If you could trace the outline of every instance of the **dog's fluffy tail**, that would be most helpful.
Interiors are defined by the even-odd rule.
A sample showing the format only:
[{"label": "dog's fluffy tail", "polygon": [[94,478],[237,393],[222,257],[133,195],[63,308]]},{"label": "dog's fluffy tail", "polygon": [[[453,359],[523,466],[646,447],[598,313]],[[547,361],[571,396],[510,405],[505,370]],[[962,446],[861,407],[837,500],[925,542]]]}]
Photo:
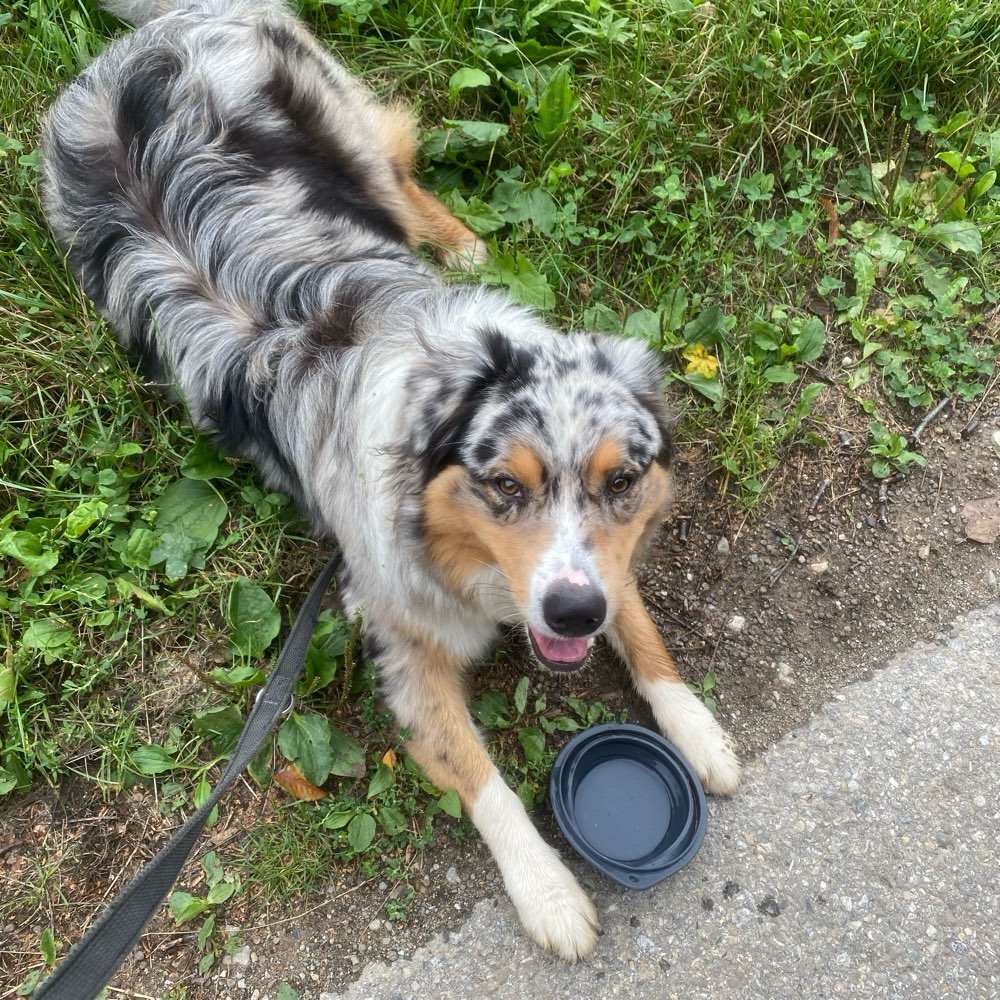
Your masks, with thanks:
[{"label": "dog's fluffy tail", "polygon": [[139,26],[175,10],[192,10],[221,15],[264,8],[282,9],[286,6],[284,0],[101,0],[102,6],[111,13],[134,25]]}]

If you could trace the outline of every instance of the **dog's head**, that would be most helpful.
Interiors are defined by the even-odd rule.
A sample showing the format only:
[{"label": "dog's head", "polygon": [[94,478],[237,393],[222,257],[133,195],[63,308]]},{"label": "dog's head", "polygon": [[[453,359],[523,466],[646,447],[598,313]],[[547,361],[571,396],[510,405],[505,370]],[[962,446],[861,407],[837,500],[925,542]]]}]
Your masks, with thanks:
[{"label": "dog's head", "polygon": [[670,443],[661,397],[662,373],[655,356],[637,341],[588,335],[512,337],[499,328],[482,330],[475,355],[440,374],[435,395],[424,396],[423,413],[428,433],[419,451],[423,464],[423,533],[430,557],[451,587],[478,600],[501,620],[524,623],[536,658],[551,669],[570,671],[583,665],[594,639],[615,619],[645,538],[658,523],[667,502]]}]

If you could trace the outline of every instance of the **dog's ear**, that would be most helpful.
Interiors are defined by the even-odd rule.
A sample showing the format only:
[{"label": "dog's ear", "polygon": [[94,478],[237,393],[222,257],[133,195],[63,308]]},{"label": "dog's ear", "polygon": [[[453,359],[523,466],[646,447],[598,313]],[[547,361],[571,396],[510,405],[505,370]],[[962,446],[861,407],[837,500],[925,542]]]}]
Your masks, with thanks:
[{"label": "dog's ear", "polygon": [[531,383],[536,354],[531,348],[515,344],[510,338],[494,328],[484,328],[474,337],[444,357],[438,352],[427,359],[413,375],[409,387],[416,406],[415,423],[410,430],[409,453],[420,465],[422,483],[428,483],[447,467],[461,462],[461,451],[474,417],[489,395],[498,389],[508,394]]},{"label": "dog's ear", "polygon": [[596,348],[609,362],[611,369],[610,374],[616,381],[629,389],[638,403],[653,416],[661,436],[661,446],[656,457],[657,462],[665,468],[669,466],[673,458],[672,433],[673,422],[667,408],[664,393],[665,368],[659,355],[641,341],[633,338],[596,335],[594,339]]}]

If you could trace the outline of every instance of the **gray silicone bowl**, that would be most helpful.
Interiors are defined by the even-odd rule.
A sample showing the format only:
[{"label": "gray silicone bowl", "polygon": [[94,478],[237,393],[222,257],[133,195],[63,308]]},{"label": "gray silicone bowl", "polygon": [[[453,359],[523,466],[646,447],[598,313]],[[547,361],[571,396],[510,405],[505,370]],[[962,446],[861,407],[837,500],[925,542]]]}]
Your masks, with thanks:
[{"label": "gray silicone bowl", "polygon": [[593,866],[628,888],[641,889],[654,885],[687,864],[697,852],[704,838],[707,816],[705,794],[689,763],[673,745],[652,730],[629,724],[606,724],[580,732],[561,751],[550,775],[550,800],[554,815],[568,842]]}]

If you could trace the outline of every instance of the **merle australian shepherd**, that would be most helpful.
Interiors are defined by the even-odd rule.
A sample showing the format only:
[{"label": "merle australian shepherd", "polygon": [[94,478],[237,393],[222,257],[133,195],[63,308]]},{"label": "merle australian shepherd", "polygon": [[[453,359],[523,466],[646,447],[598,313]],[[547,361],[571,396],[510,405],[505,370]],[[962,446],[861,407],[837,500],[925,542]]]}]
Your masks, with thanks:
[{"label": "merle australian shepherd", "polygon": [[556,332],[497,291],[445,283],[413,248],[426,243],[451,267],[483,255],[473,235],[411,177],[416,144],[411,114],[381,104],[313,39],[278,0],[113,0],[106,6],[141,27],[113,45],[60,95],[47,117],[42,145],[45,210],[84,289],[155,380],[173,384],[198,427],[214,433],[223,448],[254,460],[271,487],[286,491],[342,553],[341,595],[347,612],[360,612],[388,704],[409,735],[408,750],[435,784],[455,790],[494,855],[521,921],[535,941],[570,961],[592,953],[597,925],[595,908],[500,776],[470,719],[463,677],[496,641],[498,625],[523,627],[538,662],[562,673],[582,667],[597,636],[604,635],[621,655],[665,734],[683,751],[710,792],[732,793],[740,770],[726,735],[681,680],[637,590],[633,568],[667,504],[669,447],[657,359],[635,340]]}]

